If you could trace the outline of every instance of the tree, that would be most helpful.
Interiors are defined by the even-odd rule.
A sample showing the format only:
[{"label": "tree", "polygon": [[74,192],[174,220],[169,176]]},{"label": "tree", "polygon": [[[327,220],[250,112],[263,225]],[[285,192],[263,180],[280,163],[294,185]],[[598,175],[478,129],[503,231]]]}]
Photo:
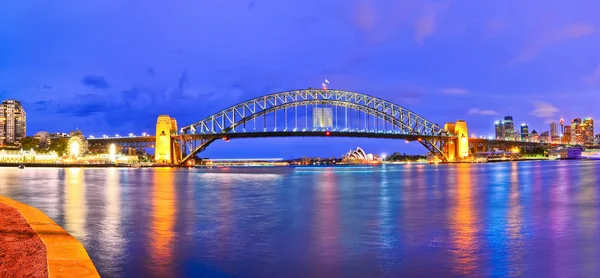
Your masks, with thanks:
[{"label": "tree", "polygon": [[70,138],[61,137],[63,138],[58,138],[51,141],[51,143],[48,150],[56,152],[59,156],[63,156],[66,153],[68,145],[69,139]]},{"label": "tree", "polygon": [[22,139],[21,138],[20,144],[23,150],[30,150],[32,149],[36,151],[39,149],[39,140],[33,137],[29,136]]}]

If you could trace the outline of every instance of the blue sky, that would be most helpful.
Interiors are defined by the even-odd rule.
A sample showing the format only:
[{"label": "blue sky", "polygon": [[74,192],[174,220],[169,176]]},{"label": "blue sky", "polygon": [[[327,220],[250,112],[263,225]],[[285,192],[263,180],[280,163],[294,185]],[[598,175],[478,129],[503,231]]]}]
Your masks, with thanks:
[{"label": "blue sky", "polygon": [[[520,1],[334,0],[115,1],[35,1],[23,0],[0,2],[0,97],[22,100],[28,114],[28,134],[39,130],[68,131],[78,126],[87,134],[152,132],[158,114],[171,114],[182,125],[190,124],[239,101],[264,94],[319,85],[326,78],[331,81],[331,87],[375,95],[404,106],[435,122],[467,120],[471,133],[488,135],[493,133],[493,121],[509,114],[519,123],[528,122],[533,130],[547,129],[547,122],[561,118],[588,117],[600,118],[597,99],[600,82],[600,19],[597,15],[600,3],[592,0],[555,1]],[[216,144],[207,150],[207,156],[236,157],[260,156],[289,157],[305,155],[339,155],[359,145],[373,153],[400,151],[423,153],[424,147],[391,140],[299,139],[247,139]]]}]

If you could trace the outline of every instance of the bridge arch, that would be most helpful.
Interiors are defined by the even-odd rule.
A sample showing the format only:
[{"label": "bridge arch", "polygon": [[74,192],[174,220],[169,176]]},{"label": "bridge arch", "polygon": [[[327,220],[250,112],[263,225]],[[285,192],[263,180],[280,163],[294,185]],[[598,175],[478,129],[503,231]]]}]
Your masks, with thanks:
[{"label": "bridge arch", "polygon": [[[365,118],[365,126],[369,126],[366,118],[372,116],[378,127],[380,120],[394,128],[396,133],[415,136],[424,136],[424,139],[419,138],[419,142],[443,161],[447,160],[446,154],[442,151],[445,140],[435,140],[435,138],[447,138],[452,137],[442,127],[401,106],[379,98],[359,93],[340,90],[315,90],[310,89],[288,91],[266,95],[248,100],[229,107],[181,129],[181,136],[203,140],[199,146],[188,146],[189,154],[182,160],[185,161],[204,149],[217,139],[216,135],[224,135],[239,132],[246,132],[246,124],[253,121],[256,128],[256,119],[265,116],[264,132],[277,132],[277,111],[284,110],[285,132],[288,128],[288,110],[292,111],[295,123],[293,131],[298,131],[298,107],[304,108],[305,132],[308,128],[308,107],[335,108],[335,122],[326,128],[327,130],[350,131],[348,116],[348,110],[360,112]],[[275,114],[275,123],[273,131],[267,131],[266,114]],[[338,112],[342,108],[345,119],[338,120]],[[345,126],[340,127],[338,122],[343,122]],[[333,110],[329,110],[331,115]],[[381,131],[369,130],[375,132]]]}]

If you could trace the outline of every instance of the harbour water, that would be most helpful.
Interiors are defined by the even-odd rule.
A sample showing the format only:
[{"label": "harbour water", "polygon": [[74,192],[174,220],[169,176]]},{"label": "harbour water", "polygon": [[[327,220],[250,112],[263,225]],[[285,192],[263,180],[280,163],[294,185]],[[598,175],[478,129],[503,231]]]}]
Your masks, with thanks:
[{"label": "harbour water", "polygon": [[83,243],[103,277],[397,277],[483,276],[594,277],[600,276],[600,240],[599,161],[532,161],[482,164],[430,165],[394,165],[355,167],[292,167],[208,169],[111,169],[0,168],[0,193],[39,208]]}]

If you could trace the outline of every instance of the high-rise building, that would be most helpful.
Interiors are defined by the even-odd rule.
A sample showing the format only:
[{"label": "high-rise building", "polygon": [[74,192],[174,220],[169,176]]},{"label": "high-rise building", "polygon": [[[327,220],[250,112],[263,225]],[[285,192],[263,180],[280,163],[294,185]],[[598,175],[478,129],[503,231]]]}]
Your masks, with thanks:
[{"label": "high-rise building", "polygon": [[581,130],[581,126],[580,126],[582,122],[580,118],[573,118],[571,122],[571,144],[575,145],[579,145],[583,144],[583,140]]},{"label": "high-rise building", "polygon": [[513,117],[511,116],[505,116],[504,119],[503,123],[504,135],[504,140],[515,140],[514,135],[515,132],[514,127]]},{"label": "high-rise building", "polygon": [[521,134],[521,141],[529,141],[529,134],[528,125],[525,123],[524,122],[521,126],[520,132]]},{"label": "high-rise building", "polygon": [[580,126],[581,134],[581,136],[583,144],[593,144],[594,142],[594,122],[592,118],[586,118],[582,123]]},{"label": "high-rise building", "polygon": [[556,122],[551,122],[550,125],[550,135],[553,137],[558,136],[558,127]]},{"label": "high-rise building", "polygon": [[550,139],[549,137],[550,142],[558,142],[560,139],[558,130],[558,126],[556,122],[551,122],[550,127]]},{"label": "high-rise building", "polygon": [[0,145],[12,144],[19,143],[21,139],[26,136],[26,114],[22,106],[19,101],[15,100],[4,100],[0,105]]},{"label": "high-rise building", "polygon": [[564,131],[562,139],[562,143],[565,144],[570,144],[572,140],[571,133],[571,126],[565,126],[564,129]]},{"label": "high-rise building", "polygon": [[496,140],[502,140],[504,139],[504,135],[503,122],[497,121],[495,123],[495,136]]}]

